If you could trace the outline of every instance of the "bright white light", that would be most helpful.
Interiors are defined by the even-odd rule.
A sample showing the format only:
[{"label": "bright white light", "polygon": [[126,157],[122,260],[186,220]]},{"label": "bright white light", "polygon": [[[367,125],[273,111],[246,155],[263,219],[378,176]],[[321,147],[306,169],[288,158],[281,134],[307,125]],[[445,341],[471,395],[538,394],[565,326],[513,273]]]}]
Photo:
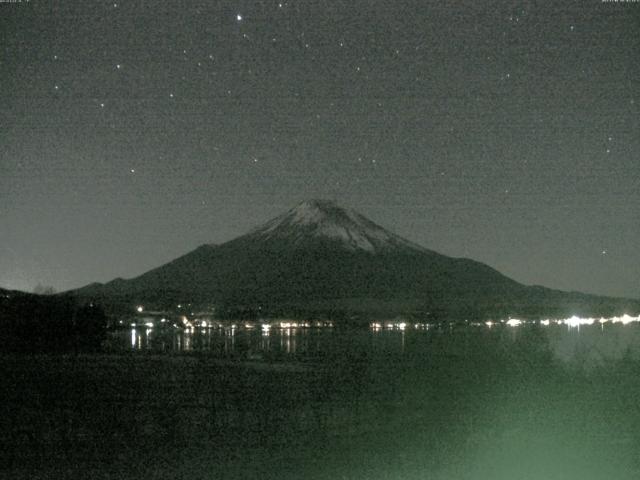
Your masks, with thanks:
[{"label": "bright white light", "polygon": [[299,325],[295,322],[280,322],[280,328],[286,329],[293,328],[297,328],[298,326]]},{"label": "bright white light", "polygon": [[153,328],[154,326],[155,325],[151,322],[149,322],[145,323],[146,326],[150,328]]},{"label": "bright white light", "polygon": [[485,325],[490,328],[495,324],[491,321],[486,321],[485,324]]},{"label": "bright white light", "polygon": [[585,325],[591,325],[596,321],[592,318],[584,318],[578,317],[574,315],[575,316],[573,316],[562,321],[562,323],[563,323],[571,328],[580,327],[578,326]]},{"label": "bright white light", "polygon": [[625,314],[620,317],[614,317],[610,320],[614,323],[621,323],[624,325],[628,324],[632,322],[640,322],[640,316],[636,317],[631,317],[631,316],[627,314]]},{"label": "bright white light", "polygon": [[238,22],[239,21],[242,21],[243,19],[242,15],[241,14],[237,14],[236,18]]},{"label": "bright white light", "polygon": [[549,319],[545,319],[540,321],[540,324],[544,326],[549,326],[550,322],[550,320]]},{"label": "bright white light", "polygon": [[398,324],[398,328],[401,330],[404,330],[406,327],[406,323],[402,322],[403,323]]},{"label": "bright white light", "polygon": [[522,324],[522,320],[516,319],[509,319],[506,323],[507,325],[511,327],[515,327],[520,325]]},{"label": "bright white light", "polygon": [[142,306],[137,306],[136,310],[137,310],[138,313],[142,313],[144,309],[144,307]]}]

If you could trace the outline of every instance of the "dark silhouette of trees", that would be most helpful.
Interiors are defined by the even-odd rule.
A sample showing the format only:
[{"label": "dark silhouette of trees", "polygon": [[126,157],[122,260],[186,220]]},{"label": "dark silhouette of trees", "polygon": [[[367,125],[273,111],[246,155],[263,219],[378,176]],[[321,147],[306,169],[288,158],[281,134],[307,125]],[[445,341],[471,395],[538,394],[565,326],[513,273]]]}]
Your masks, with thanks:
[{"label": "dark silhouette of trees", "polygon": [[78,304],[73,298],[60,296],[47,296],[26,294],[22,293],[0,298],[0,327],[4,341],[0,343],[0,350],[28,352],[63,352],[94,351],[99,350],[106,337],[107,318],[102,308],[93,304]]}]

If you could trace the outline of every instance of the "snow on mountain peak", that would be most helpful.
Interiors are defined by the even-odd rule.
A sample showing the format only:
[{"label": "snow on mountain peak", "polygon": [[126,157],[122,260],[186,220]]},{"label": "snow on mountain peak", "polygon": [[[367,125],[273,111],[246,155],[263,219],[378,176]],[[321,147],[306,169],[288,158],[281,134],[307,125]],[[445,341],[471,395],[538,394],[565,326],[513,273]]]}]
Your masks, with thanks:
[{"label": "snow on mountain peak", "polygon": [[341,241],[346,248],[353,250],[362,250],[373,252],[402,245],[409,246],[414,249],[419,247],[389,232],[355,211],[338,206],[335,202],[327,200],[309,200],[299,204],[292,209],[268,222],[251,233],[264,238],[291,238],[297,243],[308,237],[324,237]]}]

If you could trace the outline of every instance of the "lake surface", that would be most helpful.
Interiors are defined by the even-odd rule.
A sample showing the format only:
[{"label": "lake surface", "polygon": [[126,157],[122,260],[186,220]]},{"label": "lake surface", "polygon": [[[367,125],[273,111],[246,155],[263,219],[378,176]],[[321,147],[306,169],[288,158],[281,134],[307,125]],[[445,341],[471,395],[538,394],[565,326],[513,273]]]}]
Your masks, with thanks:
[{"label": "lake surface", "polygon": [[136,327],[111,334],[106,353],[91,355],[6,355],[0,358],[0,455],[9,478],[60,478],[313,479],[556,480],[640,479],[640,325],[636,322],[573,322],[558,324],[505,323],[438,327],[385,322],[363,329],[263,326],[259,324],[189,329]]},{"label": "lake surface", "polygon": [[633,322],[626,324],[618,322],[584,324],[496,323],[435,325],[381,322],[366,328],[344,330],[334,327],[281,327],[279,322],[268,324],[238,322],[230,325],[188,329],[135,327],[110,334],[109,347],[115,351],[142,351],[158,353],[197,352],[224,358],[228,357],[251,360],[276,360],[321,361],[324,357],[339,355],[375,357],[388,355],[403,356],[407,358],[439,355],[450,356],[473,356],[497,348],[506,352],[522,341],[528,342],[530,348],[548,349],[558,361],[580,367],[589,368],[619,360],[640,358],[640,324]]}]

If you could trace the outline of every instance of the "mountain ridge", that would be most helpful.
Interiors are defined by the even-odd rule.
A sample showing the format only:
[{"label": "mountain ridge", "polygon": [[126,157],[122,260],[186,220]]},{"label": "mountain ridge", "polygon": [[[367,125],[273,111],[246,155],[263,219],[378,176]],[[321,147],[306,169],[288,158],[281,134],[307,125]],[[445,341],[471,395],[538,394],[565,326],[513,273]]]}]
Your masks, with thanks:
[{"label": "mountain ridge", "polygon": [[184,255],[129,280],[117,279],[100,286],[89,286],[76,290],[72,294],[108,304],[131,305],[135,303],[149,303],[166,308],[177,303],[192,303],[215,306],[218,312],[236,312],[258,311],[262,314],[283,315],[313,315],[319,312],[335,312],[434,315],[445,317],[462,316],[476,318],[500,315],[576,314],[621,312],[626,308],[637,308],[640,302],[526,286],[504,275],[488,265],[470,259],[449,257],[423,247],[392,233],[355,211],[343,208],[329,200],[308,200],[240,236],[219,245],[202,245]]}]

